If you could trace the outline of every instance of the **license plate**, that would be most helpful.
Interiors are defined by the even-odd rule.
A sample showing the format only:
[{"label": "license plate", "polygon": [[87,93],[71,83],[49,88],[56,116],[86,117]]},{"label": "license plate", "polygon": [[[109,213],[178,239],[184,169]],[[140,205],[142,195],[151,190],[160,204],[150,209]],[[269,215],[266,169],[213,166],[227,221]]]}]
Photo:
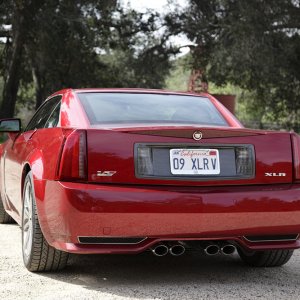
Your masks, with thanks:
[{"label": "license plate", "polygon": [[175,175],[211,175],[220,174],[219,151],[216,149],[170,149],[170,161],[171,173]]}]

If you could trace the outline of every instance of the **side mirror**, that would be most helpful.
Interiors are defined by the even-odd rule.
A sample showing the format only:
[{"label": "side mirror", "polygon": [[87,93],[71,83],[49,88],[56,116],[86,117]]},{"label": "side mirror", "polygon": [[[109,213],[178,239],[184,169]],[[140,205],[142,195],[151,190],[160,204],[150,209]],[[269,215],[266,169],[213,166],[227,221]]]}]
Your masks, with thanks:
[{"label": "side mirror", "polygon": [[20,119],[12,118],[10,119],[4,119],[0,120],[0,132],[14,132],[16,133],[21,131],[21,121]]}]

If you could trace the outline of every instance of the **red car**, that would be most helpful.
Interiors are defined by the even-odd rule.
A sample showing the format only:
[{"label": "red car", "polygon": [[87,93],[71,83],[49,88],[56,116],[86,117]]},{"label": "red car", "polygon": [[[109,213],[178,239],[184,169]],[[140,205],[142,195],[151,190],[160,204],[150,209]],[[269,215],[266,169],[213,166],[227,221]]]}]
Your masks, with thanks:
[{"label": "red car", "polygon": [[169,254],[176,256],[182,255],[186,249],[193,249],[211,255],[220,253],[228,255],[237,251],[244,262],[253,266],[281,266],[291,258],[294,249],[300,248],[300,136],[294,133],[245,129],[231,113],[214,98],[207,94],[178,93],[159,90],[129,89],[66,89],[53,94],[38,110],[25,129],[21,130],[19,119],[0,120],[0,128],[4,140],[0,146],[0,223],[7,223],[15,220],[22,228],[22,247],[25,266],[31,271],[47,271],[62,269],[67,263],[68,253],[91,254],[134,254],[149,250],[159,257]]}]

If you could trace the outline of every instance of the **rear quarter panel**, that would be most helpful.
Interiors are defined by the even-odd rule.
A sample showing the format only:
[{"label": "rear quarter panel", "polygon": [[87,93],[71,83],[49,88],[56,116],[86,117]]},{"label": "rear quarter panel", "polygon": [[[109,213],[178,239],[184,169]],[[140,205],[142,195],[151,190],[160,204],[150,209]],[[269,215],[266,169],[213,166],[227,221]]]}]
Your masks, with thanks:
[{"label": "rear quarter panel", "polygon": [[32,140],[34,150],[29,154],[24,164],[29,164],[31,168],[34,181],[34,185],[37,201],[43,201],[44,197],[45,185],[45,180],[55,180],[57,175],[57,168],[61,151],[63,145],[64,139],[63,128],[48,128],[46,129],[41,129],[36,132]]}]

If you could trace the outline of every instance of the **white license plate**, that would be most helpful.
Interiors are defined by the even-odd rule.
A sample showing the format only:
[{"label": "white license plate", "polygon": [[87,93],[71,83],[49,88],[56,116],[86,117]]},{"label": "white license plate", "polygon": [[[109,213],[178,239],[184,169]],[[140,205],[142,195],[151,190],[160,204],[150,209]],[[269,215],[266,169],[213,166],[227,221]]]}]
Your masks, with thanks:
[{"label": "white license plate", "polygon": [[220,174],[219,151],[216,149],[170,149],[170,161],[171,173],[177,175],[177,174],[184,175],[209,175]]}]

